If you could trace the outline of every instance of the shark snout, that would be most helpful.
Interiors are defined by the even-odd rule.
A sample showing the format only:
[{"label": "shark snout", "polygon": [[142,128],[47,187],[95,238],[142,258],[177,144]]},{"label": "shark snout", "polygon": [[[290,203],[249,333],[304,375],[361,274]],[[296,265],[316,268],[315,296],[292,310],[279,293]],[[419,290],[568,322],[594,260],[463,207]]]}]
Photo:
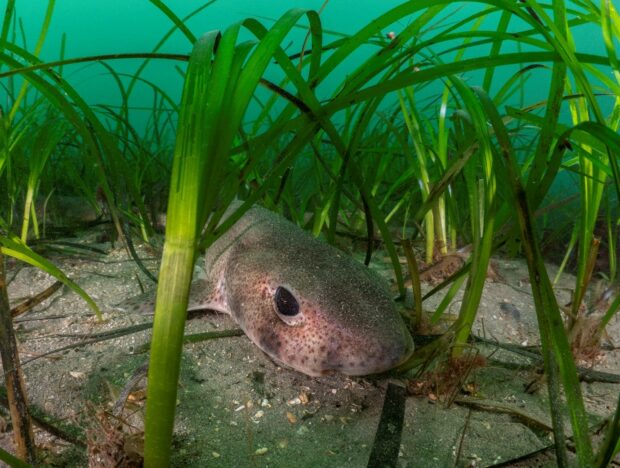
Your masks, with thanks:
[{"label": "shark snout", "polygon": [[381,339],[364,337],[349,343],[346,347],[341,343],[332,347],[326,361],[326,370],[334,370],[347,375],[355,376],[377,374],[392,369],[408,359],[414,351],[414,344],[410,334],[403,326],[403,332],[388,338],[382,337]]},{"label": "shark snout", "polygon": [[370,373],[379,373],[387,371],[399,365],[404,362],[410,357],[414,350],[414,344],[410,333],[405,329],[402,334],[402,335],[390,342],[384,343],[382,345],[382,350],[379,354],[379,359],[374,369]]},{"label": "shark snout", "polygon": [[391,355],[395,358],[394,361],[389,369],[396,367],[406,361],[410,358],[414,351],[414,345],[413,340],[409,332],[405,330],[405,335],[400,343],[396,347],[393,351]]}]

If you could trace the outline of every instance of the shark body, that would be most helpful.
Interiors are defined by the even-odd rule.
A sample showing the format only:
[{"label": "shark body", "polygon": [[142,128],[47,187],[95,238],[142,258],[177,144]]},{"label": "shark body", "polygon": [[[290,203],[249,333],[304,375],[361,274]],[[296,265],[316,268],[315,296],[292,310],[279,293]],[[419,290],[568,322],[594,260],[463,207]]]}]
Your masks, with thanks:
[{"label": "shark body", "polygon": [[311,376],[335,372],[351,375],[366,375],[385,371],[404,361],[413,352],[413,341],[391,298],[386,282],[377,274],[337,249],[313,237],[284,218],[261,207],[253,207],[208,248],[204,262],[206,278],[195,281],[192,285],[188,310],[209,309],[229,314],[252,341],[276,362]]}]

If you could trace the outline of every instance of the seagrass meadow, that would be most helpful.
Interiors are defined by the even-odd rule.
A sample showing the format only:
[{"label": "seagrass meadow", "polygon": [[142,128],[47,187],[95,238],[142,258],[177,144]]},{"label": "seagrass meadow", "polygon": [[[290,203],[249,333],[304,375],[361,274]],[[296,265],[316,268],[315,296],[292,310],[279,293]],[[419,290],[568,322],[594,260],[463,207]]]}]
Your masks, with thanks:
[{"label": "seagrass meadow", "polygon": [[[58,466],[387,467],[570,466],[620,466],[620,283],[617,252],[620,228],[620,19],[617,1],[451,0],[382,1],[100,0],[0,0],[0,466]],[[360,377],[329,371],[314,377],[268,357],[245,334],[247,322],[211,312],[187,313],[192,281],[210,277],[200,258],[257,204],[270,210],[367,267],[388,292],[416,348],[387,372]],[[314,263],[279,256],[275,235],[273,254],[258,267],[310,269],[331,292],[339,285]],[[294,329],[298,305],[291,292],[278,288],[271,308],[290,307],[279,318]],[[365,332],[374,336],[390,322],[378,308]],[[123,305],[151,300],[154,317]],[[353,302],[342,287],[341,304]]]}]

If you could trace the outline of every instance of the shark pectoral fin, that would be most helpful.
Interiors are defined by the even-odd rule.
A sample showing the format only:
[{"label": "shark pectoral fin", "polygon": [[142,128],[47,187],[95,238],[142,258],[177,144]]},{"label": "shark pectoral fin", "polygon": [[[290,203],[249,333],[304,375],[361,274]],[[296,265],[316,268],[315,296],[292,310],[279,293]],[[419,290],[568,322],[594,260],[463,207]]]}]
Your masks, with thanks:
[{"label": "shark pectoral fin", "polygon": [[[207,309],[229,314],[226,302],[221,289],[217,283],[204,279],[195,281],[191,284],[187,310],[190,311]],[[155,302],[156,298],[155,291],[151,291],[131,298],[117,305],[116,308],[128,313],[132,313],[148,315],[153,315],[155,310]]]},{"label": "shark pectoral fin", "polygon": [[187,310],[189,311],[207,309],[223,313],[230,314],[223,291],[221,283],[206,279],[202,279],[193,282],[191,286]]}]

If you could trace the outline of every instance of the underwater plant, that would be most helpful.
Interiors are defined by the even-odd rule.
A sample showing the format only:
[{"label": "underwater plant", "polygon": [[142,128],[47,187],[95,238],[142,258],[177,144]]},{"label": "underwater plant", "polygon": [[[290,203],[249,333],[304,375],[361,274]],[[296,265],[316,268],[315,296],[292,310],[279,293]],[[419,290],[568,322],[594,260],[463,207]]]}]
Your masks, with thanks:
[{"label": "underwater plant", "polygon": [[[207,2],[182,19],[160,0],[150,2],[171,21],[171,27],[150,53],[86,57],[45,62],[39,55],[55,3],[50,1],[39,39],[32,53],[18,41],[13,21],[15,1],[8,0],[1,34],[0,55],[2,87],[13,106],[0,117],[0,252],[27,261],[67,283],[97,310],[89,296],[35,249],[46,228],[36,209],[39,200],[71,190],[110,222],[111,230],[139,263],[133,241],[149,242],[155,237],[157,212],[167,208],[166,238],[159,276],[146,408],[144,457],[147,467],[169,464],[189,286],[196,257],[258,200],[334,244],[342,231],[365,242],[368,264],[379,241],[389,256],[399,297],[407,296],[400,252],[405,251],[416,305],[409,318],[413,329],[440,321],[463,287],[458,314],[446,335],[434,343],[436,355],[422,348],[400,370],[410,370],[425,355],[455,363],[468,347],[493,255],[506,253],[525,256],[536,310],[558,465],[569,465],[564,414],[568,415],[579,466],[606,466],[620,449],[619,402],[602,446],[594,448],[575,362],[577,332],[590,316],[585,293],[593,281],[598,250],[597,225],[604,223],[610,279],[617,277],[620,123],[620,78],[616,46],[620,36],[619,17],[611,2],[549,2],[497,0],[403,2],[350,34],[324,30],[317,11],[289,10],[268,28],[254,18],[196,37],[186,22],[213,2]],[[563,265],[567,265],[574,245],[576,280],[570,306],[559,305],[545,265],[542,210],[552,205],[559,182],[576,173],[578,204]],[[64,76],[63,69],[78,63],[97,63],[113,81],[120,96],[119,105],[90,105]],[[186,64],[181,105],[146,75],[146,64],[158,60]],[[423,297],[420,285],[420,258],[427,266],[456,251],[459,245],[469,248],[460,266]],[[141,132],[132,123],[131,97],[138,85],[148,88],[153,98],[148,123]],[[577,48],[573,30],[579,27],[595,27],[603,37],[603,52],[583,52]],[[592,340],[597,347],[605,329],[620,308],[617,292],[596,319]],[[162,45],[177,30],[193,45],[192,55],[159,53]],[[143,60],[135,74],[117,72],[113,60]],[[224,211],[236,195],[245,200],[239,210],[218,227]],[[423,310],[424,300],[448,288],[432,315]],[[533,80],[544,92],[528,94]],[[173,157],[171,138],[176,134]]]}]

